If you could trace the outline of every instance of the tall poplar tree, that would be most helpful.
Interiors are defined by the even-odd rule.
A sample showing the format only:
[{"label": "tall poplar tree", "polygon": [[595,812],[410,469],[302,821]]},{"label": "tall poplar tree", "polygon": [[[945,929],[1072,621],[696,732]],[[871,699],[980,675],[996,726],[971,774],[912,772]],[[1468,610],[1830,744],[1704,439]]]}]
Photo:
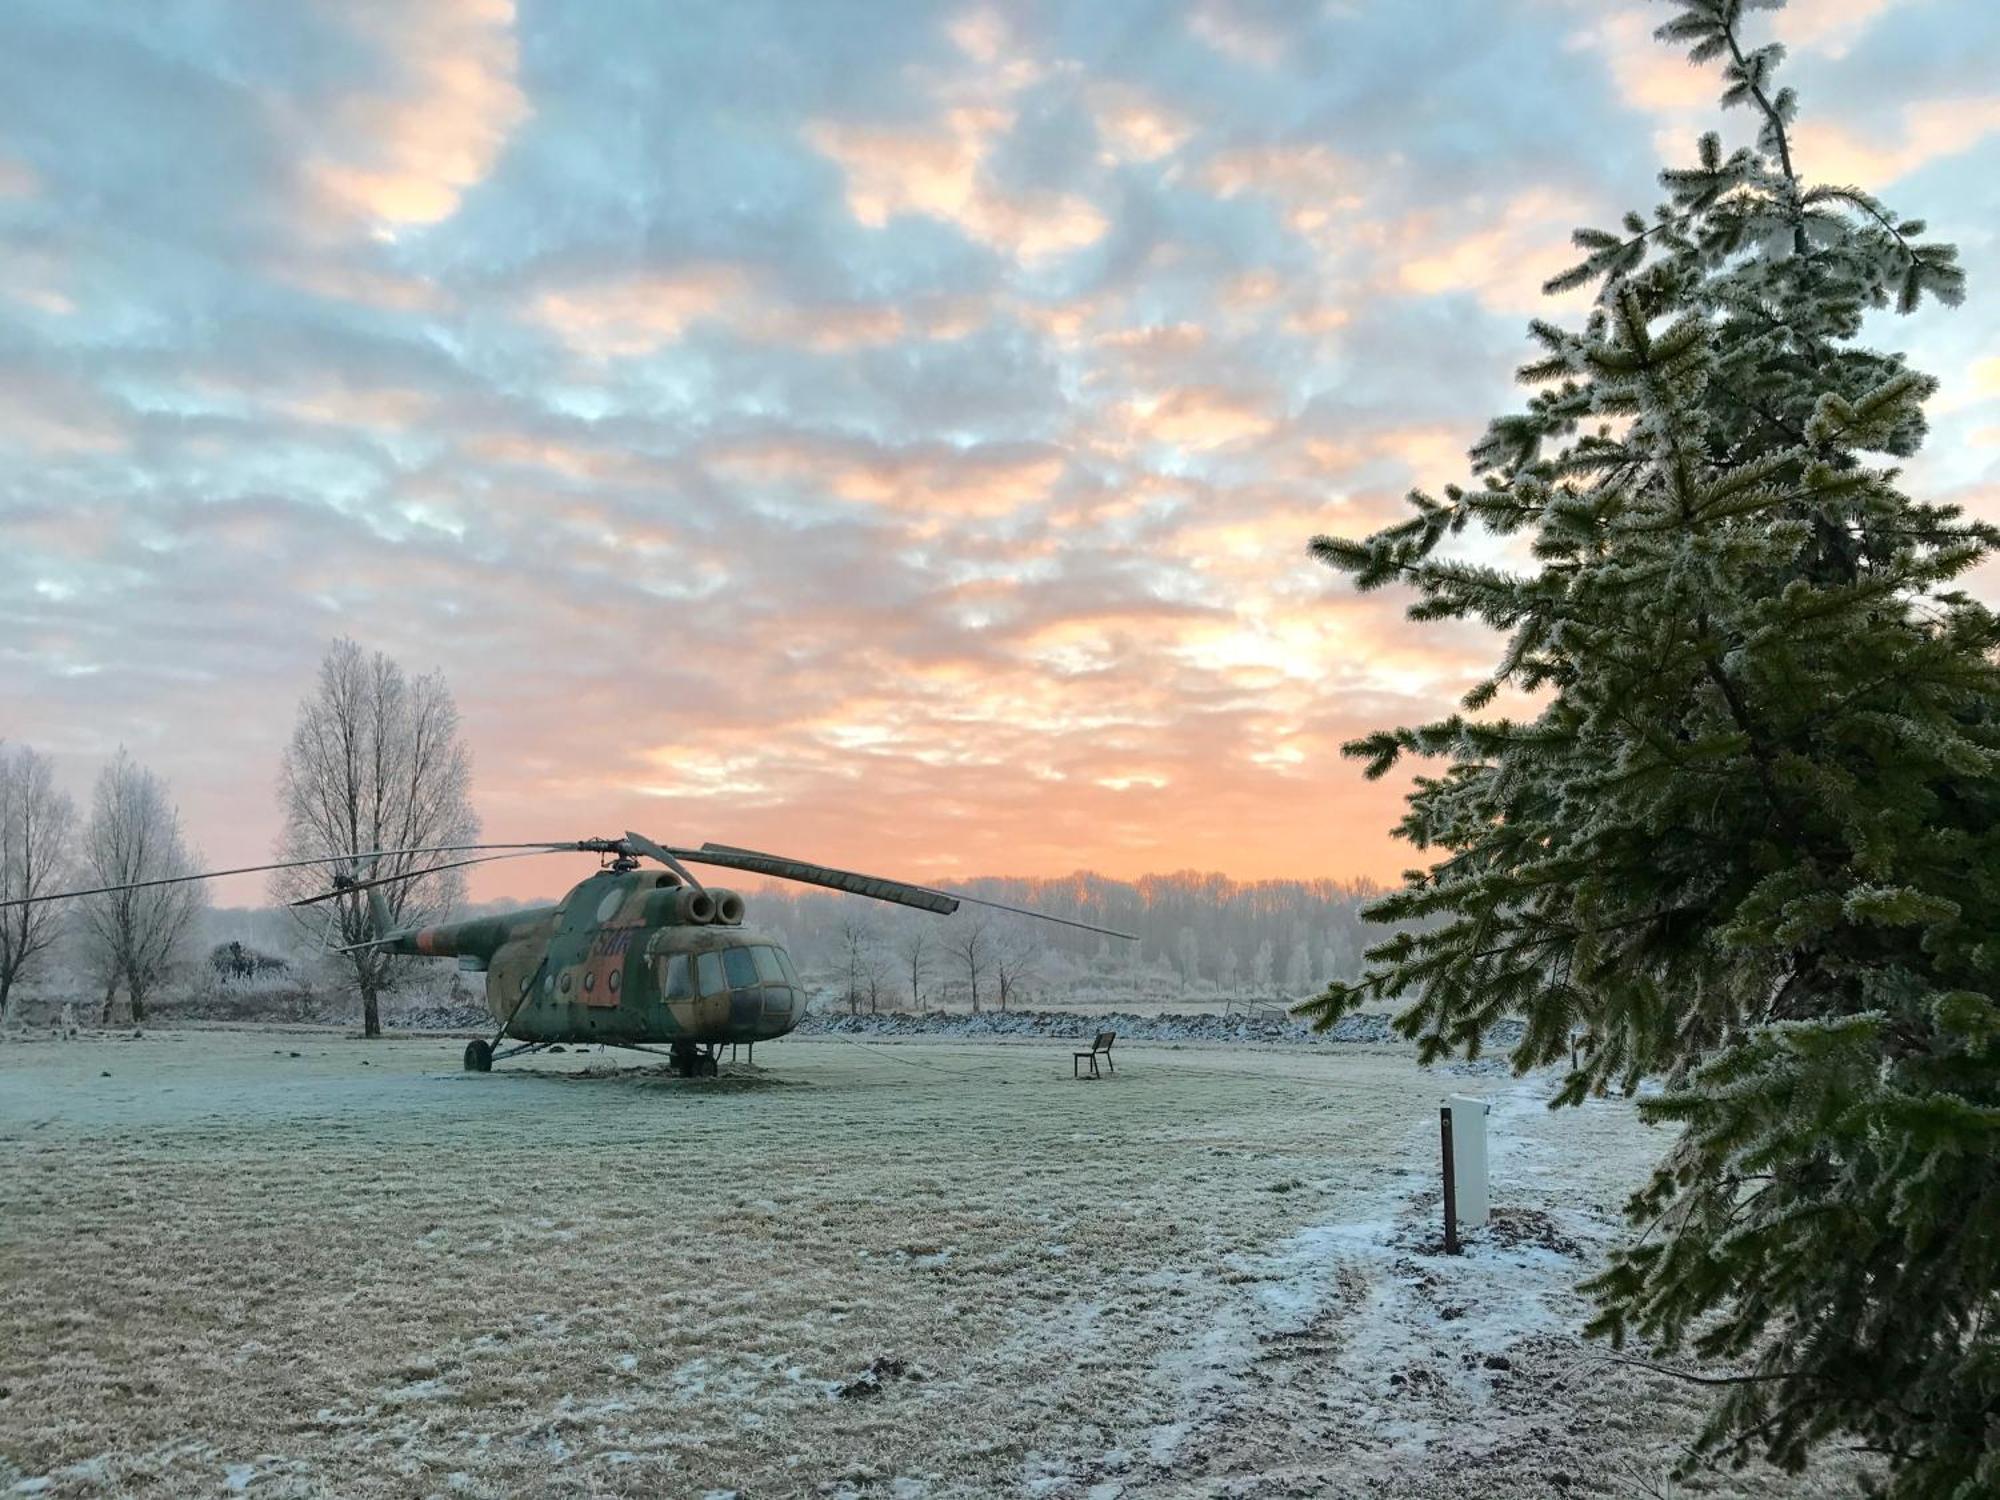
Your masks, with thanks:
[{"label": "tall poplar tree", "polygon": [[[1713,1381],[1718,1398],[1696,1453],[1796,1467],[1835,1436],[1886,1456],[1894,1496],[2000,1495],[2000,645],[1995,615],[1953,585],[2000,541],[1993,529],[1902,493],[1893,463],[1919,448],[1934,380],[1861,341],[1868,313],[1961,297],[1954,252],[1858,188],[1808,184],[1793,148],[1794,93],[1775,82],[1783,50],[1745,40],[1750,0],[1674,0],[1659,38],[1723,68],[1723,102],[1755,117],[1756,145],[1728,152],[1708,134],[1693,165],[1661,174],[1668,201],[1614,229],[1577,232],[1584,259],[1547,289],[1596,289],[1580,330],[1535,322],[1525,410],[1498,418],[1472,454],[1476,485],[1409,497],[1409,518],[1364,539],[1315,538],[1313,552],[1362,587],[1409,586],[1414,620],[1474,617],[1508,634],[1497,668],[1465,700],[1474,715],[1510,689],[1533,717],[1467,716],[1379,732],[1346,748],[1379,777],[1407,753],[1444,763],[1417,781],[1398,832],[1434,860],[1368,915],[1410,925],[1369,950],[1370,970],[1306,1006],[1323,1027],[1369,998],[1407,999],[1396,1023],[1428,1059],[1477,1049],[1495,1020],[1524,1018],[1515,1066],[1570,1065],[1556,1104],[1663,1078],[1642,1114],[1680,1127],[1677,1142],[1629,1210],[1644,1230],[1593,1283],[1596,1334],[1641,1341]],[[1469,558],[1459,538],[1477,523],[1531,559],[1512,569]]]}]

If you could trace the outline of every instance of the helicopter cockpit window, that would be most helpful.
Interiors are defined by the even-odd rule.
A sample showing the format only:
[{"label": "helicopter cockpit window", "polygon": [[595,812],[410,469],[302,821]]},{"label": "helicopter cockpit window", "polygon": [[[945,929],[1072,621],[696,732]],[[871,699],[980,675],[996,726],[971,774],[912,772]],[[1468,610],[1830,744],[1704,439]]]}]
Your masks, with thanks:
[{"label": "helicopter cockpit window", "polygon": [[788,975],[789,964],[782,949],[759,945],[750,949],[758,973],[763,982],[763,1009],[766,1016],[781,1016],[789,1014],[794,1004],[793,980]]},{"label": "helicopter cockpit window", "polygon": [[802,983],[787,951],[781,947],[773,950],[787,982],[795,988],[802,988]]},{"label": "helicopter cockpit window", "polygon": [[704,996],[724,993],[726,989],[724,982],[721,955],[713,952],[699,954],[697,969],[698,991]]},{"label": "helicopter cockpit window", "polygon": [[691,999],[695,994],[690,958],[687,954],[673,954],[666,959],[663,980],[663,993],[666,1000],[675,1001]]},{"label": "helicopter cockpit window", "polygon": [[754,986],[759,983],[756,964],[749,950],[744,948],[732,948],[724,951],[722,956],[729,984],[732,989]]}]

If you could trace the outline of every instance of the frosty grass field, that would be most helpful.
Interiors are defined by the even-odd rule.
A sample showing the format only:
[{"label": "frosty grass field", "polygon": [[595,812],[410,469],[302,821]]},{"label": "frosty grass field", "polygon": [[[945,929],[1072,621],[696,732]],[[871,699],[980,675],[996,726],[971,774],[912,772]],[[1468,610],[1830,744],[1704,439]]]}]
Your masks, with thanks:
[{"label": "frosty grass field", "polygon": [[[459,1072],[460,1040],[424,1037],[364,1045],[329,1030],[190,1030],[0,1047],[0,1494],[503,1495],[1657,1495],[1694,1409],[1688,1389],[1579,1344],[1573,1283],[1618,1229],[1615,1207],[1661,1141],[1617,1101],[1550,1116],[1543,1081],[1421,1071],[1395,1048],[1120,1047],[1116,1079],[1077,1084],[1063,1045],[787,1040],[719,1079],[681,1082],[621,1054],[571,1053],[482,1077]],[[1435,1253],[1437,1100],[1452,1089],[1493,1095],[1495,1227],[1457,1261]],[[1714,1480],[1713,1493],[1814,1495],[1815,1485],[1770,1476]]]}]

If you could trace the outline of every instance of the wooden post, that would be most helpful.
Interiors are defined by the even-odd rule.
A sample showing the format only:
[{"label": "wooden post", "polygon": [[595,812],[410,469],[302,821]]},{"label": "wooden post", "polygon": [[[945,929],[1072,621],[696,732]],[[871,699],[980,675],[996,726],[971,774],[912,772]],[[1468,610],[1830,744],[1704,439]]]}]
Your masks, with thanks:
[{"label": "wooden post", "polygon": [[1440,1108],[1443,1193],[1444,1247],[1446,1255],[1460,1254],[1457,1225],[1452,1123],[1452,1111],[1448,1105]]}]

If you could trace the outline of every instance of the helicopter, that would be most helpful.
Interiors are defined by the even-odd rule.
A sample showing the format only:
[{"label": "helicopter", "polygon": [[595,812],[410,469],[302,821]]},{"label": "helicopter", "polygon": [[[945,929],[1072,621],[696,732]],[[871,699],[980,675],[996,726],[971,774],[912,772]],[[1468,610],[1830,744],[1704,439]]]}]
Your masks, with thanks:
[{"label": "helicopter", "polygon": [[[783,943],[746,925],[746,899],[734,890],[705,887],[687,867],[699,864],[813,885],[949,916],[964,902],[1129,940],[1131,934],[996,902],[724,844],[675,849],[628,830],[622,837],[534,843],[433,846],[313,858],[38,897],[47,900],[301,866],[335,865],[329,890],[291,903],[297,908],[335,900],[366,899],[369,937],[334,951],[370,950],[457,961],[461,971],[482,973],[495,1035],[470,1040],[462,1056],[465,1071],[486,1074],[499,1062],[565,1044],[597,1044],[665,1054],[681,1077],[716,1076],[722,1047],[775,1039],[793,1030],[806,1015],[807,992]],[[396,927],[382,893],[383,886],[491,859],[555,853],[596,853],[604,862],[553,905],[454,922]],[[461,853],[479,856],[376,878],[371,871],[381,859]]]}]

